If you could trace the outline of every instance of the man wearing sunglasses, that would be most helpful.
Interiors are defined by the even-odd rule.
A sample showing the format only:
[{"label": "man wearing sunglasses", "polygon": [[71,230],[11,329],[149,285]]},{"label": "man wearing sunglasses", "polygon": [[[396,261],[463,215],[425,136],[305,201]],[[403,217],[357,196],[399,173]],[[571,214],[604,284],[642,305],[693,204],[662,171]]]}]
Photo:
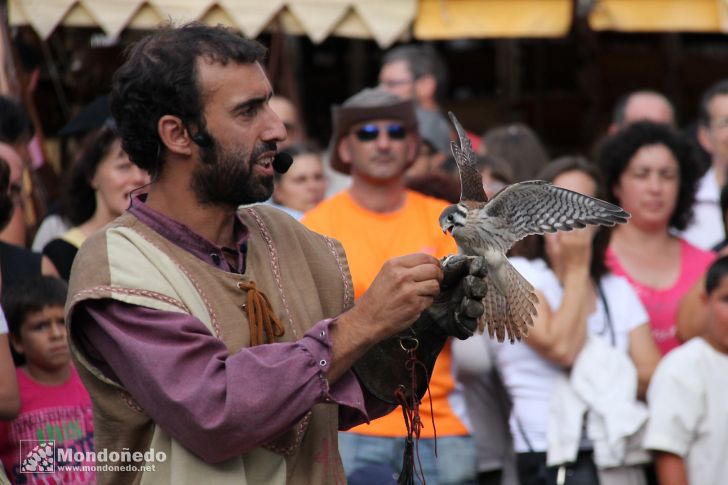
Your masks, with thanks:
[{"label": "man wearing sunglasses", "polygon": [[[435,219],[447,203],[406,189],[405,174],[416,158],[419,144],[418,124],[413,102],[378,88],[363,90],[333,110],[333,134],[330,145],[330,162],[333,169],[352,176],[351,187],[324,201],[304,216],[302,222],[310,228],[340,241],[346,252],[353,281],[355,298],[359,298],[373,282],[379,266],[391,257],[412,253],[427,253],[438,258],[458,252],[455,243],[440,231]],[[459,484],[476,483],[475,448],[462,421],[455,410],[461,404],[455,392],[451,368],[450,345],[448,341],[438,358],[430,382],[437,437],[437,457],[435,457],[435,435],[429,403],[425,397],[419,411],[424,426],[418,448],[422,467],[428,484]],[[339,445],[346,473],[350,475],[357,470],[374,464],[388,466],[395,472],[400,469],[406,431],[401,412],[396,411],[386,416],[339,434]]]}]

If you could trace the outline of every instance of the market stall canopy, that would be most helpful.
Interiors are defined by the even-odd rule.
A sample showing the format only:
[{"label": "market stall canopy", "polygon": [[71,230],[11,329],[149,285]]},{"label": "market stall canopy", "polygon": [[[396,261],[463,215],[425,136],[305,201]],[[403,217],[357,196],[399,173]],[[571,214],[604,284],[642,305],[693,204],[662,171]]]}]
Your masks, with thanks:
[{"label": "market stall canopy", "polygon": [[[415,38],[425,40],[468,38],[522,37],[558,37],[567,35],[573,22],[574,0],[8,0],[10,25],[31,25],[43,39],[47,39],[58,26],[99,27],[110,37],[117,37],[124,29],[151,29],[170,18],[177,23],[196,20],[211,24],[221,23],[235,27],[249,37],[257,37],[263,30],[281,28],[287,33],[307,35],[317,44],[331,35],[358,38],[373,38],[383,49],[402,39]],[[589,10],[588,23],[596,31],[608,30],[628,32],[728,32],[728,0],[579,0],[579,10]]]},{"label": "market stall canopy", "polygon": [[419,9],[414,26],[414,34],[416,38],[425,40],[465,38],[523,37],[559,37],[567,35],[572,24],[573,0],[420,0]]},{"label": "market stall canopy", "polygon": [[[421,39],[477,38],[504,37],[557,37],[567,35],[572,25],[574,0],[419,0],[419,8],[414,25],[414,37]],[[651,32],[728,32],[728,0],[579,0],[579,10],[588,10],[588,24],[594,31]]]},{"label": "market stall canopy", "polygon": [[359,38],[373,38],[383,49],[404,36],[408,35],[417,10],[417,0],[9,0],[9,21],[11,25],[31,25],[41,38],[47,39],[59,25],[80,27],[99,26],[109,37],[116,37],[125,29],[150,29],[170,19],[179,24],[187,21],[198,20],[208,24],[223,24],[233,26],[249,37],[254,38],[267,28],[278,24],[287,33],[308,35],[314,42],[320,42],[332,35]]},{"label": "market stall canopy", "polygon": [[728,32],[728,0],[596,0],[589,16],[589,26],[596,31],[607,30],[630,32]]}]

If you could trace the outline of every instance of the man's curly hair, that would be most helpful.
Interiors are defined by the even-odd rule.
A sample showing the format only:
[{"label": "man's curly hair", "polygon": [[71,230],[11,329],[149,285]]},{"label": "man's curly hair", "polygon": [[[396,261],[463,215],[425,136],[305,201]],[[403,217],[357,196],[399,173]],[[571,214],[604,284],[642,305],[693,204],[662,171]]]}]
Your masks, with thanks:
[{"label": "man's curly hair", "polygon": [[149,172],[153,179],[162,171],[162,158],[165,148],[158,134],[157,125],[160,118],[165,115],[178,116],[186,126],[202,132],[205,128],[204,107],[198,82],[197,60],[201,58],[216,63],[226,65],[230,62],[249,64],[263,61],[267,52],[264,46],[256,41],[243,38],[228,28],[221,26],[211,27],[194,21],[181,27],[165,26],[127,49],[128,60],[114,74],[111,97],[111,112],[116,121],[124,149],[135,164]]},{"label": "man's curly hair", "polygon": [[597,162],[604,176],[607,192],[607,200],[612,203],[619,204],[613,190],[635,154],[643,147],[653,145],[664,145],[672,154],[679,164],[679,187],[676,206],[668,224],[678,230],[684,230],[692,219],[694,199],[700,175],[694,157],[694,152],[687,138],[673,128],[665,125],[645,121],[632,124],[606,139],[599,148],[597,152]]}]

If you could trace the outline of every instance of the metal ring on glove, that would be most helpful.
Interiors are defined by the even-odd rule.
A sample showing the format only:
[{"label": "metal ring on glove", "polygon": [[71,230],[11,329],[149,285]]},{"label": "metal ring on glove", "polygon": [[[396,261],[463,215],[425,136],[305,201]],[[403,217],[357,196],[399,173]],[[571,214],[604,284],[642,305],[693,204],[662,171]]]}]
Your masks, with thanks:
[{"label": "metal ring on glove", "polygon": [[[409,352],[417,350],[419,343],[418,339],[413,337],[400,337],[399,340],[400,347],[406,352]],[[405,341],[409,342],[412,346],[406,346]]]}]

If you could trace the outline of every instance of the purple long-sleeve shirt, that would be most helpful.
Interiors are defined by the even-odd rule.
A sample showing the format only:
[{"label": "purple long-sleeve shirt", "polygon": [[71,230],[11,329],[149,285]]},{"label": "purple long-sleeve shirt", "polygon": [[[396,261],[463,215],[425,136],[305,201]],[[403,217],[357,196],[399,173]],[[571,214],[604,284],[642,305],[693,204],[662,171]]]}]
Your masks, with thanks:
[{"label": "purple long-sleeve shirt", "polygon": [[[213,336],[199,319],[190,315],[147,308],[107,299],[81,302],[74,314],[75,339],[96,366],[108,377],[121,383],[150,417],[176,440],[207,462],[219,462],[244,453],[269,441],[296,422],[316,403],[326,402],[339,404],[340,428],[345,429],[390,411],[392,407],[365,393],[351,370],[330,385],[325,374],[333,357],[329,331],[337,319],[328,319],[317,323],[297,342],[268,344],[242,349],[231,356],[222,341]],[[204,261],[226,271],[244,271],[248,230],[237,216],[233,227],[238,248],[221,248],[135,199],[129,211],[160,234]]]}]

